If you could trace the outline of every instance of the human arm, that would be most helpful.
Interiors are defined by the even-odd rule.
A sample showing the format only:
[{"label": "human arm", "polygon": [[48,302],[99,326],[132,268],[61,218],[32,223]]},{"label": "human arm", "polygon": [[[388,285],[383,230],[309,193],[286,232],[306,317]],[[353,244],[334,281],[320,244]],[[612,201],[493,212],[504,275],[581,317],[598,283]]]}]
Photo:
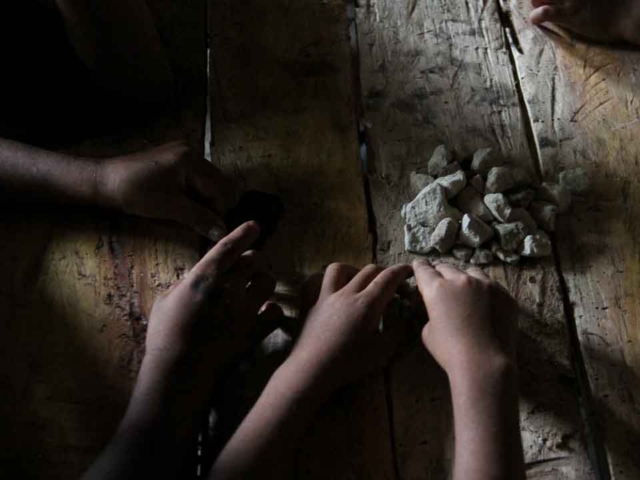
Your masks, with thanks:
[{"label": "human arm", "polygon": [[385,269],[371,265],[359,271],[343,265],[333,264],[326,271],[317,301],[307,314],[303,328],[290,356],[272,377],[257,402],[216,460],[209,475],[210,479],[222,479],[279,478],[285,475],[298,442],[318,410],[337,389],[385,365],[403,337],[405,331],[402,324],[387,319],[382,333],[379,329],[380,319],[399,286],[412,272],[407,264]]},{"label": "human arm", "polygon": [[202,159],[194,158],[186,145],[181,142],[172,142],[146,151],[104,159],[99,159],[68,155],[41,149],[10,140],[0,139],[0,197],[4,201],[66,203],[101,206],[140,216],[173,220],[187,225],[214,240],[218,240],[226,233],[221,217],[225,204],[224,196],[220,193],[223,186],[222,176],[214,166]]},{"label": "human arm", "polygon": [[515,302],[503,288],[489,279],[480,269],[472,267],[465,273],[451,266],[440,264],[434,268],[424,261],[418,261],[413,264],[417,283],[428,311],[429,321],[422,331],[422,339],[425,346],[447,373],[451,388],[454,414],[455,450],[453,473],[453,480],[524,479],[524,467],[519,425],[517,373],[515,350],[517,307]]},{"label": "human arm", "polygon": [[265,271],[257,255],[246,251],[258,237],[259,230],[255,223],[246,223],[221,241],[178,283],[156,301],[150,316],[144,359],[125,415],[114,437],[85,475],[84,479],[157,478],[174,478],[197,432],[198,422],[206,411],[218,382],[228,365],[244,353],[274,326],[282,312],[276,305],[265,303],[274,290],[275,282]]}]

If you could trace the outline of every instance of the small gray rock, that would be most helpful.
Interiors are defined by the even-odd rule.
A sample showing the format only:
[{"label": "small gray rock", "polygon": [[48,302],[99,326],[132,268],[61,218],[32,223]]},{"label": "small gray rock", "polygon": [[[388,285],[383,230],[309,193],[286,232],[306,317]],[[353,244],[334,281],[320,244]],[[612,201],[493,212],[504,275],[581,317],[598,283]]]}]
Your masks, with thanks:
[{"label": "small gray rock", "polygon": [[555,205],[545,202],[533,202],[529,209],[532,216],[541,229],[548,232],[554,231],[556,218],[557,209]]},{"label": "small gray rock", "polygon": [[507,198],[511,206],[515,207],[524,208],[528,208],[534,199],[536,195],[534,189],[527,189],[516,192],[507,195]]},{"label": "small gray rock", "polygon": [[455,208],[449,205],[444,187],[437,183],[433,183],[422,190],[414,200],[402,207],[402,215],[406,223],[410,225],[420,225],[435,229],[439,222],[445,218],[452,218],[458,221],[462,219],[462,213]]},{"label": "small gray rock", "polygon": [[441,253],[447,253],[455,244],[459,227],[459,223],[451,218],[446,218],[439,223],[431,235],[431,246],[433,247]]},{"label": "small gray rock", "polygon": [[484,148],[476,151],[474,154],[471,165],[471,170],[480,174],[486,174],[494,167],[502,166],[504,162],[502,158],[493,153],[492,148]]},{"label": "small gray rock", "polygon": [[501,167],[493,167],[488,173],[485,187],[486,193],[501,193],[512,188],[517,184],[513,173],[513,169],[509,167],[503,166]]},{"label": "small gray rock", "polygon": [[460,192],[456,198],[456,204],[460,210],[464,213],[474,214],[484,221],[489,222],[493,220],[493,217],[491,213],[484,203],[481,194],[476,189],[471,186],[467,186]]},{"label": "small gray rock", "polygon": [[484,195],[485,191],[485,183],[481,175],[474,175],[469,182],[469,184],[475,188],[480,194]]},{"label": "small gray rock", "polygon": [[412,172],[410,175],[410,185],[411,195],[414,197],[418,195],[423,189],[434,182],[435,180],[433,177],[424,173]]},{"label": "small gray rock", "polygon": [[515,208],[511,210],[508,219],[509,222],[521,222],[525,225],[527,235],[531,234],[538,230],[538,227],[535,221],[529,213],[525,209],[521,208]]},{"label": "small gray rock", "polygon": [[502,193],[496,193],[494,194],[487,194],[484,198],[484,202],[487,207],[492,214],[494,218],[501,222],[506,223],[510,221],[509,219],[512,211],[512,209],[505,197]]},{"label": "small gray rock", "polygon": [[494,242],[492,245],[492,251],[497,258],[501,261],[508,264],[518,264],[520,260],[520,256],[516,253],[501,248],[499,244]]},{"label": "small gray rock", "polygon": [[438,178],[435,182],[443,186],[446,192],[447,198],[450,199],[456,196],[461,190],[465,188],[467,181],[465,173],[461,170],[459,170],[454,173]]},{"label": "small gray rock", "polygon": [[521,244],[518,251],[522,256],[538,258],[549,256],[552,254],[551,242],[547,234],[540,230],[532,235],[528,235]]},{"label": "small gray rock", "polygon": [[472,248],[461,246],[455,246],[452,251],[453,256],[459,260],[464,262],[468,262],[471,258],[474,252]]},{"label": "small gray rock", "polygon": [[543,201],[554,204],[557,208],[557,213],[561,214],[566,212],[569,208],[571,203],[571,193],[563,186],[559,184],[544,182],[536,192],[536,198]]},{"label": "small gray rock", "polygon": [[494,233],[490,226],[485,223],[476,216],[471,214],[465,214],[462,221],[459,238],[460,243],[466,246],[477,248],[493,237]]},{"label": "small gray rock", "polygon": [[526,226],[521,222],[514,222],[510,223],[500,224],[494,226],[502,249],[510,251],[515,251],[518,246],[524,239],[527,235]]},{"label": "small gray rock", "polygon": [[405,249],[406,251],[418,254],[427,254],[433,249],[431,242],[432,229],[418,225],[405,225],[404,229],[405,237]]},{"label": "small gray rock", "polygon": [[477,265],[487,265],[493,263],[494,256],[491,250],[478,248],[475,251],[471,259],[470,258],[470,263]]},{"label": "small gray rock", "polygon": [[559,183],[568,190],[571,194],[584,195],[589,191],[591,182],[590,176],[588,172],[585,168],[581,167],[564,171],[559,174]]},{"label": "small gray rock", "polygon": [[445,145],[439,145],[434,151],[428,163],[428,174],[434,177],[438,177],[442,175],[444,170],[453,161],[451,153]]}]

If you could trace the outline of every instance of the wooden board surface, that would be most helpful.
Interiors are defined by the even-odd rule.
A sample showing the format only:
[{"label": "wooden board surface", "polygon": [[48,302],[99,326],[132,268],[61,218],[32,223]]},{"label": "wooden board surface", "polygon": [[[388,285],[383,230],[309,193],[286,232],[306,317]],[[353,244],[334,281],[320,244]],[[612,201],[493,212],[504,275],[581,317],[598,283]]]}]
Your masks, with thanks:
[{"label": "wooden board surface", "polygon": [[[494,2],[437,1],[432,2],[372,0],[362,3],[357,15],[365,123],[370,126],[370,185],[378,236],[377,259],[387,264],[410,260],[403,247],[401,205],[409,200],[409,173],[419,167],[424,167],[433,149],[440,143],[448,144],[461,160],[480,147],[493,147],[512,162],[533,171],[535,166],[527,140],[527,132],[519,102],[503,28]],[[531,478],[591,478],[582,436],[584,432],[577,410],[577,390],[570,362],[560,286],[552,261],[543,261],[516,268],[493,267],[491,275],[503,283],[522,304],[526,312],[521,324],[520,363],[522,382],[521,418],[525,454]],[[449,470],[451,429],[448,390],[445,377],[420,346],[416,345],[391,371],[391,393],[399,478],[445,478]]]},{"label": "wooden board surface", "polygon": [[[0,264],[3,274],[0,284],[0,382],[3,398],[0,407],[0,476],[4,478],[77,478],[95,458],[114,431],[123,412],[141,359],[146,321],[155,296],[184,274],[197,259],[201,244],[199,237],[182,227],[167,223],[148,221],[97,210],[47,206],[2,213],[0,220],[0,242],[3,253]],[[112,137],[87,141],[68,150],[75,153],[103,157],[143,148],[183,134],[198,147],[203,146],[205,66],[205,18],[203,1],[180,2],[160,0],[151,2],[176,75],[178,104],[175,110],[152,125]]]},{"label": "wooden board surface", "polygon": [[543,172],[547,178],[554,178],[561,169],[584,168],[592,175],[592,185],[587,194],[575,201],[572,215],[560,225],[557,235],[561,268],[568,288],[567,292],[593,397],[597,426],[605,444],[611,478],[623,480],[640,478],[640,463],[637,457],[640,450],[640,257],[640,187],[637,181],[640,170],[640,111],[638,70],[640,66],[640,52],[589,45],[565,40],[532,27],[527,22],[528,2],[512,0],[507,7],[511,11],[520,52],[514,47],[520,81],[529,112]]},{"label": "wooden board surface", "polygon": [[[236,179],[239,190],[256,189],[276,193],[283,199],[287,210],[278,232],[267,247],[267,254],[283,286],[295,289],[301,279],[335,261],[361,266],[370,262],[372,257],[359,156],[346,13],[342,0],[317,1],[255,0],[244,2],[221,0],[211,4],[213,162]],[[302,446],[297,461],[296,478],[354,478],[393,479],[390,436],[382,377],[378,377],[341,393],[321,415]],[[238,377],[237,388],[241,393],[250,390],[247,377]],[[286,340],[269,346],[275,351],[286,347]]]}]

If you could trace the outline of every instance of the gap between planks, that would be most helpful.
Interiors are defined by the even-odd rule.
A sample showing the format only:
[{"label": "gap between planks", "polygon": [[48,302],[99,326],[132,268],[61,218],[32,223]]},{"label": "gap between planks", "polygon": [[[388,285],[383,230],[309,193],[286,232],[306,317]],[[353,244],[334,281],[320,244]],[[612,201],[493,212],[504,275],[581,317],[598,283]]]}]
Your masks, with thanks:
[{"label": "gap between planks", "polygon": [[[585,427],[588,455],[598,480],[607,480],[611,478],[608,458],[599,427],[594,407],[592,393],[578,335],[573,306],[570,297],[565,277],[561,265],[556,238],[552,236],[553,258],[554,265],[559,281],[560,294],[563,306],[565,320],[567,328],[570,358],[578,386],[578,399],[581,417]],[[542,157],[533,124],[530,111],[522,87],[514,50],[524,56],[519,40],[511,19],[511,12],[505,8],[500,0],[496,0],[498,8],[499,18],[509,50],[509,58],[512,68],[513,78],[522,112],[525,130],[537,174],[543,181]]]},{"label": "gap between planks", "polygon": [[[361,77],[358,27],[355,10],[358,6],[356,0],[345,0],[346,18],[348,25],[349,42],[351,54],[351,70],[354,116],[358,133],[360,162],[362,175],[362,181],[366,204],[368,227],[371,238],[371,258],[373,263],[377,263],[378,239],[377,224],[369,179],[369,166],[373,160],[374,151],[371,147],[371,140],[364,115],[364,108]],[[397,448],[392,389],[391,382],[392,369],[386,366],[383,373],[386,411],[389,425],[389,444],[393,465],[394,476],[396,480],[401,479]]]}]

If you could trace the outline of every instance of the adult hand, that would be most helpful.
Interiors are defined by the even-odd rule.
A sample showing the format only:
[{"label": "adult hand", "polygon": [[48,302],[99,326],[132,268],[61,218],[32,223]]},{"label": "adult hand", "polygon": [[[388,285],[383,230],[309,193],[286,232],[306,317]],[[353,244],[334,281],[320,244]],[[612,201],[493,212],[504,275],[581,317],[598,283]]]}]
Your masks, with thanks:
[{"label": "adult hand", "polygon": [[120,209],[127,213],[145,217],[177,221],[186,225],[214,241],[218,241],[225,235],[226,231],[222,216],[227,206],[223,192],[225,184],[221,172],[210,163],[203,159],[194,157],[184,142],[172,142],[146,151],[114,158],[100,164],[98,172],[98,186],[105,203]]}]

